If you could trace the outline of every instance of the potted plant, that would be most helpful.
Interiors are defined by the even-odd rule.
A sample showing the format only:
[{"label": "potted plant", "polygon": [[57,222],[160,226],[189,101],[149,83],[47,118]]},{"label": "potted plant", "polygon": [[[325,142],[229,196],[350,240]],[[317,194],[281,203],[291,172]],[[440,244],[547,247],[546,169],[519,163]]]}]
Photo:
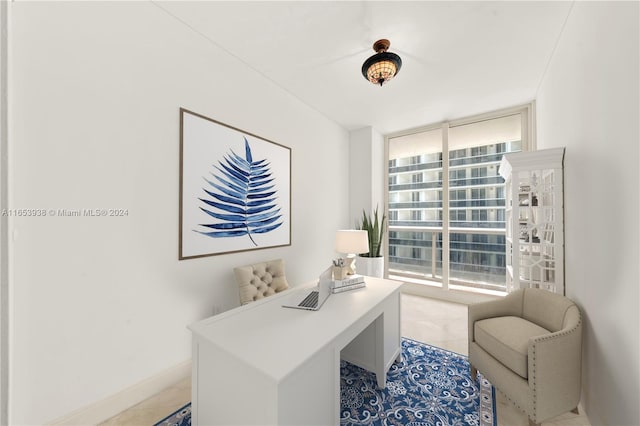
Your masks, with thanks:
[{"label": "potted plant", "polygon": [[381,253],[385,222],[386,217],[383,212],[381,221],[379,221],[378,209],[377,205],[375,210],[371,216],[367,216],[367,214],[363,209],[363,215],[361,223],[356,223],[356,229],[368,231],[368,236],[369,252],[364,254],[359,254],[358,266],[359,274],[378,277],[383,277],[384,273],[384,258]]}]

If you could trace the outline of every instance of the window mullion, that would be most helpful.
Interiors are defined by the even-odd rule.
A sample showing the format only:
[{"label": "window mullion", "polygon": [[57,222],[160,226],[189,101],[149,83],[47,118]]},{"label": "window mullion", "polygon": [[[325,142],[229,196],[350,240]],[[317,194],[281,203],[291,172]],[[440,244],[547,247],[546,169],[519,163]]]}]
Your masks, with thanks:
[{"label": "window mullion", "polygon": [[449,226],[449,201],[450,197],[449,190],[449,145],[448,141],[449,133],[449,123],[442,123],[442,182],[442,233],[442,288],[447,291],[449,287],[450,245]]}]

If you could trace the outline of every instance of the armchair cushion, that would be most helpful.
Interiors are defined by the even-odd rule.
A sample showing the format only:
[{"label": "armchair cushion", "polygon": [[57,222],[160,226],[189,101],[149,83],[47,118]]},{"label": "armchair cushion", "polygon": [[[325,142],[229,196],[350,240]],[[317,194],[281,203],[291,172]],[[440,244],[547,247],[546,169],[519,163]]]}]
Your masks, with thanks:
[{"label": "armchair cushion", "polygon": [[530,338],[542,335],[549,334],[549,331],[537,325],[519,317],[511,316],[505,316],[503,317],[496,317],[478,321],[474,325],[474,332],[476,343],[483,349],[508,368],[516,373],[524,379],[528,379],[528,347]]}]

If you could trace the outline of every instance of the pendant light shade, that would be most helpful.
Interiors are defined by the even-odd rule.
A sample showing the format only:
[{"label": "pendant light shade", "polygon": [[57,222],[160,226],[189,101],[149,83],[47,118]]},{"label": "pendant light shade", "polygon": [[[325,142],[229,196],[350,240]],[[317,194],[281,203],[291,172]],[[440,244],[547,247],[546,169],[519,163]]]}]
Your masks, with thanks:
[{"label": "pendant light shade", "polygon": [[390,45],[389,40],[381,39],[374,43],[373,48],[377,53],[366,60],[362,67],[362,73],[365,78],[372,83],[381,86],[393,78],[398,74],[402,65],[402,61],[400,57],[393,53],[387,52]]}]

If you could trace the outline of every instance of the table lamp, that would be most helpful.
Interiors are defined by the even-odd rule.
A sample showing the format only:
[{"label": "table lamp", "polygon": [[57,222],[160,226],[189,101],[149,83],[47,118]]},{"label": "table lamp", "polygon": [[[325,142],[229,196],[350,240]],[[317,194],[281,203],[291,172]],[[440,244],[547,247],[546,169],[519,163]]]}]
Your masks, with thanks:
[{"label": "table lamp", "polygon": [[347,275],[351,275],[355,274],[355,254],[369,253],[368,234],[367,230],[338,230],[336,234],[336,244],[335,248],[338,253],[346,254],[344,261],[344,266],[347,267]]}]

